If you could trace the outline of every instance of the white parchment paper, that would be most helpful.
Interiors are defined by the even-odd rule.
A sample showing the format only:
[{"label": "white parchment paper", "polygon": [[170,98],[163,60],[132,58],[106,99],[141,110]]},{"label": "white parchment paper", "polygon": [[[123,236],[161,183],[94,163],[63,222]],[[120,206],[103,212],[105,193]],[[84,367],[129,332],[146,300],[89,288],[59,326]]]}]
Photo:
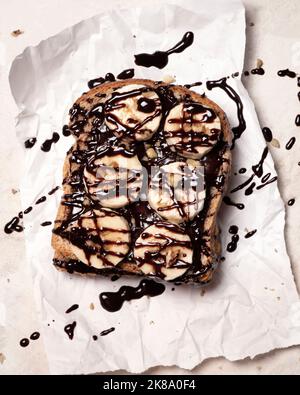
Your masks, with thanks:
[{"label": "white parchment paper", "polygon": [[[139,279],[123,279],[113,282],[105,278],[85,278],[56,271],[51,264],[53,253],[50,245],[51,227],[41,227],[41,223],[55,218],[61,192],[48,196],[48,192],[62,181],[62,167],[66,152],[73,142],[72,137],[61,137],[48,154],[41,151],[40,146],[55,130],[59,132],[68,119],[68,111],[75,99],[87,90],[87,81],[110,72],[117,74],[124,69],[135,67],[135,76],[160,80],[166,74],[175,75],[178,84],[216,79],[242,70],[245,44],[244,8],[239,1],[201,0],[190,0],[167,6],[115,10],[82,22],[26,50],[14,60],[10,75],[11,90],[20,110],[17,122],[17,133],[21,143],[34,135],[37,139],[36,145],[26,152],[23,181],[21,187],[23,209],[33,205],[33,211],[24,216],[27,256],[32,268],[36,298],[42,322],[42,333],[52,373],[85,373],[126,369],[131,372],[141,372],[156,365],[176,365],[189,370],[207,358],[221,356],[234,360],[263,353],[275,348],[285,347],[300,343],[300,304],[286,251],[284,236],[284,207],[275,182],[247,197],[243,191],[231,195],[234,200],[245,204],[244,210],[223,205],[220,215],[224,261],[216,273],[213,283],[205,288],[205,294],[198,288],[179,286],[173,292],[171,284],[161,296],[126,302],[120,311],[112,313],[103,310],[99,302],[99,293],[108,290],[116,290],[124,284],[137,286]],[[243,101],[247,129],[234,148],[232,188],[247,179],[252,166],[258,162],[265,146],[253,105],[239,78],[231,78],[229,82],[239,93]],[[189,30],[194,32],[195,38],[193,45],[180,54],[173,54],[164,70],[140,68],[134,64],[134,54],[171,48]],[[236,106],[222,90],[215,89],[207,94],[224,109],[232,126],[237,125]],[[225,251],[231,236],[227,229],[233,224],[239,226],[240,241],[234,254]],[[74,339],[70,340],[64,332],[64,327],[73,321],[77,322]],[[276,174],[271,158],[268,154],[264,167],[264,173]],[[92,336],[114,326],[115,331],[93,342]],[[64,313],[75,302],[80,308],[69,314]],[[35,201],[43,195],[47,196],[46,202],[34,206]],[[250,238],[245,240],[246,229],[258,231]],[[234,175],[241,167],[245,167],[248,173]],[[196,91],[202,92],[204,87],[195,87]],[[96,308],[89,309],[92,302]]]}]

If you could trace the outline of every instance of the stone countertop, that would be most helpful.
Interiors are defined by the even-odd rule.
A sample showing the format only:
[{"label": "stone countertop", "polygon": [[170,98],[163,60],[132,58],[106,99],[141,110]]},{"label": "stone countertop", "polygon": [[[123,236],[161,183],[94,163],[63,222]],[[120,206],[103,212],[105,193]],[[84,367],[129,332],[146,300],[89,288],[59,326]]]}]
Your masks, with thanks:
[{"label": "stone countertop", "polygon": [[[2,137],[0,147],[1,157],[0,180],[1,201],[0,260],[0,300],[5,301],[6,311],[0,310],[0,374],[37,374],[48,373],[47,360],[41,339],[35,342],[30,349],[23,349],[18,344],[24,333],[31,333],[39,327],[35,310],[33,295],[33,283],[31,278],[30,269],[26,263],[24,237],[22,233],[5,234],[3,230],[5,223],[21,210],[20,201],[19,184],[22,173],[22,165],[23,151],[16,138],[14,127],[17,110],[9,89],[8,74],[12,60],[29,45],[34,45],[65,28],[115,5],[125,4],[120,0],[112,0],[108,3],[103,0],[64,0],[62,9],[62,1],[9,0],[4,2],[0,16],[0,121]],[[273,131],[275,143],[269,145],[279,177],[280,192],[286,205],[286,234],[287,245],[298,290],[300,289],[300,246],[299,242],[300,226],[299,218],[300,208],[300,128],[295,126],[295,117],[300,111],[296,79],[282,78],[277,77],[277,70],[288,68],[300,73],[300,43],[299,28],[300,4],[298,0],[244,0],[247,22],[247,39],[245,65],[245,71],[255,68],[257,57],[264,62],[265,76],[251,75],[244,78],[245,85],[255,105],[262,127],[267,126]],[[146,372],[152,374],[246,374],[300,374],[300,346],[283,350],[277,350],[251,360],[247,359],[236,362],[229,362],[222,358],[212,359],[206,361],[191,371],[187,371],[174,367],[155,367]],[[296,143],[290,151],[286,150],[285,145],[292,136],[296,136]],[[10,33],[18,28],[25,33],[15,37]],[[126,3],[137,4],[146,3],[146,0],[132,0]],[[293,206],[287,206],[289,199],[296,199]],[[10,301],[13,293],[15,302]],[[158,0],[151,0],[154,5]]]}]

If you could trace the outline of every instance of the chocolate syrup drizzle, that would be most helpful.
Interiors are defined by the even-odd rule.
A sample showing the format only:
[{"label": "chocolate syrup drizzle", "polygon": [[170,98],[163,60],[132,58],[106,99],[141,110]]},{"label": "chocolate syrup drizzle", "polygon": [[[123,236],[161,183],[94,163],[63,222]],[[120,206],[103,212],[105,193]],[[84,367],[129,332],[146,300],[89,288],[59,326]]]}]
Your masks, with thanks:
[{"label": "chocolate syrup drizzle", "polygon": [[148,68],[152,66],[161,69],[165,67],[168,63],[169,59],[169,55],[176,53],[180,53],[190,46],[191,46],[194,40],[194,34],[191,32],[186,32],[183,37],[175,46],[170,49],[166,51],[155,51],[153,54],[143,53],[135,55],[135,63],[140,66],[146,67]]},{"label": "chocolate syrup drizzle", "polygon": [[292,149],[292,148],[294,145],[296,141],[296,138],[295,137],[291,137],[289,141],[287,143],[285,147],[288,151],[289,150]]},{"label": "chocolate syrup drizzle", "polygon": [[269,129],[271,128],[265,127],[263,129],[262,127],[262,132],[264,137],[266,141],[267,142],[271,142],[273,138],[272,131]]},{"label": "chocolate syrup drizzle", "polygon": [[73,340],[74,336],[74,333],[76,325],[77,324],[75,320],[74,322],[65,326],[64,329],[65,332],[68,336],[70,340]]},{"label": "chocolate syrup drizzle", "polygon": [[103,330],[100,334],[100,336],[105,336],[109,334],[114,331],[115,331],[115,328],[113,327],[110,328],[106,330]]},{"label": "chocolate syrup drizzle", "polygon": [[[4,227],[4,232],[8,234],[10,234],[14,232],[22,232],[24,229],[23,225],[20,224],[20,219],[24,218],[23,217],[23,212],[19,212],[18,216],[13,217]],[[48,195],[51,195],[55,193],[61,187],[57,186],[50,191],[49,190]],[[45,201],[47,197],[43,196],[37,200],[35,204],[40,204],[40,203]],[[32,212],[32,208],[30,205],[24,212],[24,214],[28,214],[31,210]],[[51,224],[51,222],[47,221],[41,224],[42,226],[46,226]]]},{"label": "chocolate syrup drizzle", "polygon": [[60,137],[58,133],[56,132],[54,132],[51,139],[48,139],[43,142],[41,146],[41,150],[45,152],[49,152],[53,144],[57,143],[58,142]]},{"label": "chocolate syrup drizzle", "polygon": [[68,314],[79,308],[79,305],[78,304],[74,304],[66,310],[65,313]]},{"label": "chocolate syrup drizzle", "polygon": [[[99,237],[86,231],[80,227],[72,225],[87,211],[101,208],[98,203],[94,201],[86,189],[83,179],[83,172],[86,167],[92,172],[94,160],[102,155],[111,155],[116,152],[125,156],[130,157],[137,155],[141,163],[149,170],[152,165],[161,166],[176,161],[184,160],[175,153],[166,142],[163,126],[170,110],[180,102],[185,101],[190,116],[201,111],[206,120],[213,120],[215,114],[197,103],[193,103],[189,97],[176,98],[169,86],[162,86],[158,83],[156,88],[144,87],[121,93],[116,90],[107,98],[99,94],[100,99],[89,112],[78,106],[71,111],[72,121],[69,127],[70,131],[78,137],[76,148],[70,151],[70,174],[64,181],[72,190],[62,198],[62,204],[68,208],[67,215],[63,221],[55,224],[53,232],[69,240],[83,251],[89,261],[91,254],[95,254],[95,250],[88,248],[86,241],[90,238],[91,242],[99,243]],[[136,98],[139,108],[145,115],[146,122],[160,116],[161,120],[158,130],[147,143],[156,148],[156,157],[145,161],[146,153],[145,143],[134,141],[134,134],[138,130],[135,124],[131,127],[122,124],[115,114],[113,110],[120,107],[127,98]],[[179,280],[188,282],[192,277],[195,282],[199,274],[204,273],[212,267],[201,267],[201,254],[211,255],[203,230],[204,219],[210,202],[209,197],[205,202],[204,210],[196,216],[194,220],[181,226],[184,232],[190,236],[194,253],[193,262],[190,269]],[[148,226],[161,221],[157,213],[148,205],[147,201],[137,201],[117,210],[129,222],[131,234],[131,246],[129,254],[125,257],[127,262],[136,264],[132,252],[134,243],[144,229]],[[205,181],[207,190],[213,187],[220,191],[224,189],[225,176],[218,176],[220,166],[227,160],[222,157],[228,147],[219,134],[219,139],[208,154],[200,160],[205,169]],[[76,272],[81,273],[122,274],[124,271],[107,263],[107,267],[103,269],[97,269],[74,259],[67,261],[53,260],[56,266],[64,268],[71,273]],[[159,96],[160,104],[154,100],[146,100],[147,96],[143,97],[143,92],[153,91]],[[113,130],[109,129],[104,121],[107,117],[117,127]],[[86,124],[93,125],[85,129]],[[159,277],[159,265],[156,265]],[[143,127],[144,122],[137,127]]]},{"label": "chocolate syrup drizzle", "polygon": [[[256,165],[252,166],[252,173],[248,178],[248,179],[241,184],[234,188],[230,191],[232,193],[245,189],[245,195],[247,196],[252,194],[254,190],[255,186],[257,190],[259,190],[277,180],[277,177],[273,177],[272,179],[268,181],[269,177],[270,177],[270,173],[267,173],[263,178],[263,165],[268,153],[268,147],[265,147],[264,149],[260,160]],[[261,178],[262,184],[256,187],[256,181],[252,181],[256,178]]]},{"label": "chocolate syrup drizzle", "polygon": [[210,90],[216,88],[221,88],[228,96],[231,100],[233,100],[237,107],[237,114],[238,122],[239,122],[238,126],[232,128],[232,131],[234,136],[232,144],[232,148],[234,148],[235,142],[236,140],[240,138],[242,134],[246,129],[246,122],[244,118],[243,111],[243,104],[240,97],[237,93],[227,82],[227,78],[225,77],[218,80],[212,81],[207,81],[206,86],[207,84],[207,89]]},{"label": "chocolate syrup drizzle", "polygon": [[100,293],[99,298],[102,307],[106,310],[110,312],[115,312],[121,309],[124,302],[142,298],[144,296],[148,296],[152,297],[160,295],[165,291],[165,285],[161,283],[156,282],[151,279],[143,279],[137,287],[126,286],[122,286],[117,292],[106,292]]},{"label": "chocolate syrup drizzle", "polygon": [[286,76],[290,78],[294,78],[296,77],[296,73],[293,71],[288,70],[290,69],[285,69],[283,70],[279,70],[277,74],[279,75],[277,76],[284,77]]},{"label": "chocolate syrup drizzle", "polygon": [[239,226],[233,225],[229,227],[229,233],[232,234],[231,240],[228,244],[227,247],[227,251],[229,252],[233,252],[236,250],[239,239],[238,230],[239,230],[238,227]]},{"label": "chocolate syrup drizzle", "polygon": [[255,68],[251,70],[251,74],[256,75],[263,75],[265,74],[265,70],[261,67],[259,68]]},{"label": "chocolate syrup drizzle", "polygon": [[33,147],[35,144],[37,140],[34,136],[33,138],[31,138],[27,139],[24,143],[25,148],[29,149]]},{"label": "chocolate syrup drizzle", "polygon": [[232,201],[230,197],[226,196],[223,198],[223,202],[227,205],[235,207],[239,209],[240,210],[244,209],[245,207],[246,206],[242,203],[236,203]]}]

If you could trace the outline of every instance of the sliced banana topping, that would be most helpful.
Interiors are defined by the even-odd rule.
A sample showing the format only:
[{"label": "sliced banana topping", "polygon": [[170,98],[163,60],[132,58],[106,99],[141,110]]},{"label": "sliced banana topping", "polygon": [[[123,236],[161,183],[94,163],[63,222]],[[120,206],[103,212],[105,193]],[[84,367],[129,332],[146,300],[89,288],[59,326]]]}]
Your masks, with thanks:
[{"label": "sliced banana topping", "polygon": [[121,262],[129,251],[130,245],[130,231],[128,223],[125,218],[108,209],[103,209],[99,210],[90,210],[80,216],[80,218],[71,224],[68,230],[70,233],[69,240],[71,244],[71,250],[81,262],[98,269],[114,266]]},{"label": "sliced banana topping", "polygon": [[221,132],[221,124],[219,118],[212,109],[206,107],[199,103],[191,102],[184,102],[186,103],[181,103],[171,109],[166,119],[164,127],[164,133],[168,144],[172,150],[177,152],[180,155],[188,158],[199,159],[212,149],[218,140]]},{"label": "sliced banana topping", "polygon": [[141,234],[136,241],[134,249],[134,257],[139,267],[145,275],[156,275],[165,279],[166,280],[173,280],[183,275],[189,268],[192,263],[193,255],[192,247],[190,237],[183,232],[178,226],[163,222],[159,222],[146,228]]},{"label": "sliced banana topping", "polygon": [[102,206],[110,208],[119,208],[137,200],[141,191],[143,180],[143,168],[137,156],[128,157],[120,153],[114,153],[116,154],[105,155],[92,159],[85,167],[83,175],[85,187],[92,200],[99,202]]},{"label": "sliced banana topping", "polygon": [[143,85],[131,84],[132,85],[127,85],[113,92],[111,98],[106,102],[105,109],[105,124],[119,137],[128,135],[139,141],[144,141],[150,139],[157,130],[161,120],[161,114],[162,110],[160,100],[157,94],[149,88]]},{"label": "sliced banana topping", "polygon": [[173,223],[178,224],[192,220],[203,208],[205,196],[204,175],[201,167],[194,164],[188,164],[184,162],[176,162],[162,166],[151,179],[149,186],[148,197],[148,201],[151,207],[163,218]]}]

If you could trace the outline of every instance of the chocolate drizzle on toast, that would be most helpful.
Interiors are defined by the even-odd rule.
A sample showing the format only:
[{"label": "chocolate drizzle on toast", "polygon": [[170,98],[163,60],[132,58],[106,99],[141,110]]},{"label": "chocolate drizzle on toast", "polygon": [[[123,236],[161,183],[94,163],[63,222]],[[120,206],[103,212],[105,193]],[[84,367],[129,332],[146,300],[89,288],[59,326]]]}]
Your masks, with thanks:
[{"label": "chocolate drizzle on toast", "polygon": [[[128,251],[117,265],[113,265],[105,258],[105,242],[98,252],[94,244],[99,243],[95,230],[88,231],[82,226],[82,219],[87,213],[99,210],[109,211],[91,198],[84,185],[84,168],[95,173],[94,163],[97,158],[105,156],[110,157],[117,154],[129,159],[136,156],[143,166],[148,170],[153,166],[162,166],[178,161],[187,161],[167,143],[164,125],[167,117],[172,109],[180,103],[184,103],[187,122],[193,123],[193,116],[201,114],[203,123],[211,123],[218,116],[221,122],[221,129],[217,133],[213,144],[208,141],[200,141],[211,149],[198,161],[205,169],[205,185],[207,193],[203,209],[191,220],[178,225],[168,224],[174,229],[187,235],[191,241],[184,241],[190,245],[193,251],[192,263],[186,272],[178,280],[189,283],[204,283],[210,280],[213,271],[220,258],[220,246],[216,221],[216,215],[222,200],[230,167],[231,157],[230,153],[231,139],[229,126],[224,113],[216,104],[183,87],[175,87],[146,80],[126,80],[119,82],[110,82],[95,88],[76,102],[70,111],[70,123],[67,128],[76,138],[76,142],[67,155],[64,170],[64,194],[53,231],[53,243],[56,253],[54,260],[55,266],[71,273],[93,273],[105,275],[118,274],[143,274],[140,267],[143,262],[138,262],[134,257],[133,250],[137,239],[151,225],[161,223],[162,217],[143,199],[139,199],[124,206],[113,210],[114,215],[120,215],[128,221],[131,239],[128,246]],[[137,100],[137,112],[142,113],[140,121],[130,120],[125,124],[116,114],[115,110],[123,110],[127,99]],[[86,258],[84,264],[73,254],[65,256],[58,246],[64,239],[82,250]],[[89,263],[94,254],[101,256],[105,264],[103,268],[97,268]],[[147,141],[143,141],[148,125],[153,121],[157,123],[157,129]],[[161,271],[161,263],[152,258],[152,263],[155,267],[155,276],[165,278]],[[154,157],[146,157],[150,145],[155,151]],[[132,83],[134,88],[120,92],[120,88],[125,87]],[[192,143],[195,136],[191,132],[188,138]],[[146,96],[153,91],[156,98]],[[139,131],[139,139],[135,137]],[[92,213],[96,225],[97,220]],[[182,263],[177,262],[180,268]]]}]

